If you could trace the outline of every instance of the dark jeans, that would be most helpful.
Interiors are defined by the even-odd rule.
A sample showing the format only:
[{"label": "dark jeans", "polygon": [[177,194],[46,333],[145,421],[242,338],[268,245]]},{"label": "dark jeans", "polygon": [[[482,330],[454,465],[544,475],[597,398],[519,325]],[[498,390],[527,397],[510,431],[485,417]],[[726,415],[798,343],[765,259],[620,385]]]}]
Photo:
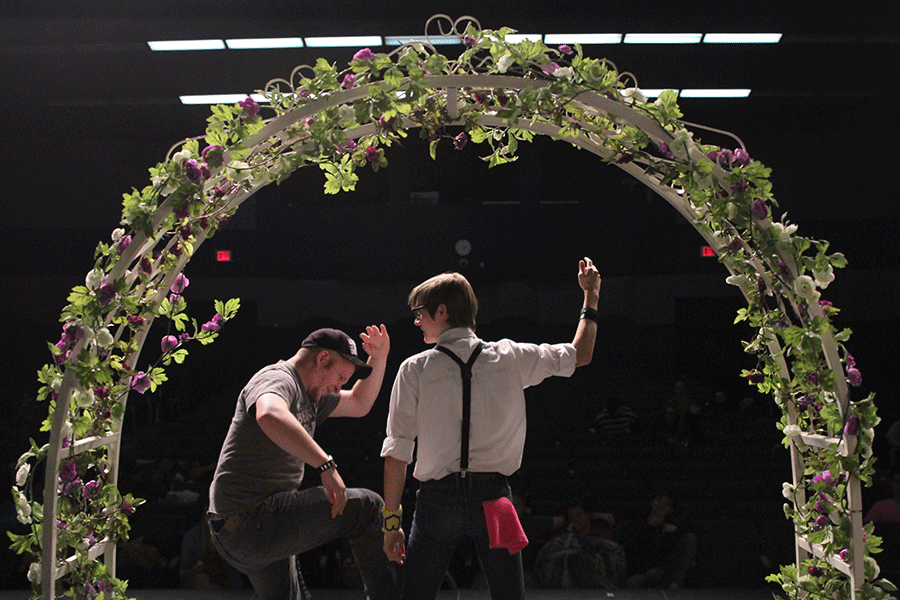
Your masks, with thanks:
[{"label": "dark jeans", "polygon": [[490,549],[483,502],[504,497],[510,498],[510,490],[505,477],[499,476],[487,481],[476,477],[471,481],[458,486],[454,476],[439,480],[423,482],[418,492],[412,527],[409,537],[403,579],[403,600],[428,600],[436,597],[457,545],[467,536],[472,539],[493,600],[524,600],[524,583],[521,553],[510,554],[508,549]]},{"label": "dark jeans", "polygon": [[383,499],[367,489],[347,489],[347,503],[341,516],[331,518],[331,504],[323,487],[274,494],[238,520],[218,521],[211,517],[210,526],[214,543],[222,557],[249,578],[258,596],[263,600],[302,600],[294,556],[340,537],[349,537],[351,549],[362,576],[368,597],[374,600],[393,600],[397,598],[398,582],[395,571],[383,551],[382,516]]}]

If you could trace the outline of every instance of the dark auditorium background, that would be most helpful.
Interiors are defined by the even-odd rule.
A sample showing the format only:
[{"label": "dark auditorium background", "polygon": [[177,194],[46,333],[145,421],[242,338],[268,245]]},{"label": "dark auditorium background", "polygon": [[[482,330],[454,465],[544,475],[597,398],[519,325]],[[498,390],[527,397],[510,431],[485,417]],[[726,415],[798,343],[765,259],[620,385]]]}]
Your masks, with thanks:
[{"label": "dark auditorium background", "polygon": [[[529,390],[529,437],[518,484],[535,512],[559,515],[570,498],[583,495],[613,514],[632,515],[657,483],[675,490],[684,521],[699,535],[698,562],[688,581],[694,587],[763,586],[763,577],[794,558],[790,525],[782,514],[781,483],[790,477],[789,459],[775,426],[777,407],[739,377],[754,362],[740,347],[754,332],[732,321],[743,302],[722,264],[702,254],[703,239],[672,207],[617,168],[560,140],[540,139],[519,146],[519,161],[489,170],[476,143],[457,151],[447,141],[434,162],[413,130],[405,144],[388,149],[389,168],[377,173],[361,170],[357,191],[327,197],[317,168],[302,169],[280,186],[269,186],[247,201],[228,225],[202,246],[187,266],[189,312],[201,322],[213,315],[213,299],[241,298],[241,310],[210,347],[192,346],[186,364],[168,369],[170,381],[156,392],[129,396],[120,480],[149,501],[133,519],[133,536],[159,560],[139,568],[136,550],[122,562],[135,587],[177,587],[177,561],[182,533],[199,521],[203,497],[241,385],[262,365],[291,355],[309,330],[334,325],[356,335],[366,324],[385,323],[392,338],[391,362],[380,400],[366,419],[325,423],[317,437],[339,462],[346,483],[382,491],[379,453],[391,382],[402,359],[425,348],[404,300],[412,285],[441,271],[458,270],[471,280],[481,303],[478,332],[482,337],[554,342],[571,340],[582,301],[576,280],[578,259],[590,255],[603,277],[596,360],[574,376]],[[848,346],[864,378],[855,401],[875,391],[882,422],[876,430],[879,478],[865,493],[866,504],[879,499],[892,457],[883,433],[900,417],[896,341],[900,292],[900,203],[897,196],[900,4],[888,1],[856,2],[806,12],[804,3],[775,3],[621,2],[520,3],[275,0],[173,3],[100,0],[84,3],[8,0],[0,8],[0,91],[3,97],[3,173],[0,197],[0,300],[3,322],[2,455],[7,480],[30,438],[45,439],[39,427],[48,407],[36,403],[36,371],[51,358],[46,345],[59,339],[59,315],[69,291],[91,269],[93,249],[119,225],[122,194],[148,183],[148,172],[178,140],[203,133],[209,106],[181,105],[180,94],[249,93],[320,56],[344,66],[358,47],[152,53],[148,40],[329,35],[420,35],[431,14],[473,15],[485,29],[509,26],[523,33],[734,32],[783,33],[780,43],[760,45],[587,45],[586,54],[608,58],[646,88],[751,88],[749,98],[681,99],[685,120],[736,133],[752,156],[770,167],[778,208],[805,236],[827,240],[850,261],[822,295],[842,311],[835,322],[854,331]],[[679,381],[700,412],[691,440],[667,440],[662,411]],[[609,398],[619,398],[639,416],[633,435],[613,441],[590,427]],[[313,585],[346,585],[331,547],[306,560],[304,571]],[[3,542],[0,587],[25,586],[23,566]],[[0,498],[5,529],[17,527],[10,496]],[[702,141],[734,147],[731,139],[698,130]],[[462,258],[454,248],[460,239],[469,240],[472,252]],[[441,45],[440,51],[453,58],[460,48]],[[219,250],[230,250],[230,262],[216,261]],[[154,360],[150,341],[140,362]]]}]

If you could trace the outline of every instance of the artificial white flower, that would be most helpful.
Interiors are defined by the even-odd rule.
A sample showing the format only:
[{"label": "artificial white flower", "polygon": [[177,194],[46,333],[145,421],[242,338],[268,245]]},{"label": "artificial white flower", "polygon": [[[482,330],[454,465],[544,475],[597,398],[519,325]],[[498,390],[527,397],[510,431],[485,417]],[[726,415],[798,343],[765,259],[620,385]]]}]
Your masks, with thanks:
[{"label": "artificial white flower", "polygon": [[125,230],[122,228],[117,228],[113,232],[112,231],[111,238],[113,242],[118,242],[125,233]]},{"label": "artificial white flower", "polygon": [[344,104],[339,107],[338,112],[340,120],[345,121],[350,121],[355,119],[356,112],[354,108],[348,105]]},{"label": "artificial white flower", "polygon": [[104,327],[97,332],[95,338],[99,346],[103,348],[107,348],[114,342],[114,338],[108,330],[108,329]]},{"label": "artificial white flower", "polygon": [[41,581],[41,567],[40,563],[34,562],[30,564],[27,575],[27,579],[33,584],[40,585]]},{"label": "artificial white flower", "polygon": [[24,494],[18,491],[17,496],[17,504],[16,508],[18,521],[23,524],[31,524],[31,518],[32,508]]},{"label": "artificial white flower", "polygon": [[786,245],[791,243],[791,236],[797,231],[798,227],[796,224],[793,224],[786,226],[781,223],[772,223],[772,228],[777,232],[780,244]]},{"label": "artificial white flower", "polygon": [[102,271],[98,269],[94,269],[89,271],[85,278],[85,283],[86,287],[90,290],[94,290],[98,288],[101,284],[103,276]]},{"label": "artificial white flower", "polygon": [[190,151],[186,149],[179,152],[175,153],[172,158],[173,162],[181,166],[189,159],[190,159],[192,155]]},{"label": "artificial white flower", "polygon": [[815,272],[814,270],[813,274],[817,286],[822,289],[825,289],[835,278],[833,271],[833,268],[829,264],[827,271]]},{"label": "artificial white flower", "polygon": [[73,398],[76,404],[80,408],[86,408],[92,405],[94,401],[94,394],[92,390],[75,390],[73,393]]},{"label": "artificial white flower", "polygon": [[794,280],[794,290],[797,294],[799,296],[809,301],[814,301],[818,299],[819,293],[816,291],[815,284],[812,278],[806,275],[801,275]]},{"label": "artificial white flower", "polygon": [[795,492],[795,488],[790,482],[784,482],[783,485],[783,495],[786,499],[790,500],[794,499]]},{"label": "artificial white flower", "polygon": [[234,182],[240,182],[249,178],[251,174],[250,171],[250,167],[247,163],[240,161],[235,161],[228,166],[228,178]]},{"label": "artificial white flower", "polygon": [[514,60],[512,54],[507,52],[498,60],[497,64],[497,68],[500,73],[505,73],[512,64]]},{"label": "artificial white flower", "polygon": [[747,275],[739,274],[735,275],[731,275],[726,278],[726,282],[731,285],[734,285],[741,288],[743,290],[749,290],[751,285],[751,281]]},{"label": "artificial white flower", "polygon": [[574,71],[572,67],[562,67],[555,70],[553,74],[559,79],[565,79],[570,81],[574,79]]},{"label": "artificial white flower", "polygon": [[152,185],[155,187],[160,188],[160,194],[164,196],[170,195],[176,188],[176,187],[172,179],[168,177],[157,176],[152,179]]},{"label": "artificial white flower", "polygon": [[639,88],[635,87],[629,87],[631,88],[626,88],[621,92],[624,100],[627,104],[631,104],[635,102],[643,103],[647,103],[647,98]]},{"label": "artificial white flower", "polygon": [[674,133],[674,136],[672,140],[669,144],[669,149],[676,158],[683,160],[687,159],[689,156],[690,150],[693,146],[693,134],[685,129],[683,128]]},{"label": "artificial white flower", "polygon": [[876,561],[873,557],[869,556],[865,556],[863,560],[864,560],[864,569],[867,579],[872,580],[877,579],[880,573],[880,568]]},{"label": "artificial white flower", "polygon": [[795,424],[785,426],[783,432],[787,437],[794,438],[799,438],[801,434],[801,430],[799,426]]},{"label": "artificial white flower", "polygon": [[30,472],[30,466],[28,463],[24,463],[18,468],[16,475],[16,485],[20,487],[24,486],[27,480],[27,478]]},{"label": "artificial white flower", "polygon": [[50,387],[54,392],[58,392],[60,388],[62,383],[62,379],[60,378],[56,378],[51,382]]}]

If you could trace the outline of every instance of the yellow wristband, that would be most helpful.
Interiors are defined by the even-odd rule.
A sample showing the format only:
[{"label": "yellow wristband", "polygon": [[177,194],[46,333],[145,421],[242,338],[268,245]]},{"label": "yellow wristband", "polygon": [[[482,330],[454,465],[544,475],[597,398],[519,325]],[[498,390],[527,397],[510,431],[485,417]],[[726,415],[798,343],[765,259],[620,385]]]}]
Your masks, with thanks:
[{"label": "yellow wristband", "polygon": [[386,509],[382,509],[383,524],[382,529],[383,533],[391,533],[399,531],[401,527],[402,513],[402,505],[395,511],[390,511]]}]

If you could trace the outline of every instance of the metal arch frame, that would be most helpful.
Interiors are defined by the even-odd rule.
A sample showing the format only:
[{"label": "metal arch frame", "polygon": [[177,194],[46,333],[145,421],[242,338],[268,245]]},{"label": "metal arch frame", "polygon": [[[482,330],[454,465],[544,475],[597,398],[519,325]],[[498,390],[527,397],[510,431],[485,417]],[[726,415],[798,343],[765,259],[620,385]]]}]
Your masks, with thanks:
[{"label": "metal arch frame", "polygon": [[[97,447],[108,447],[109,482],[117,482],[122,422],[116,423],[112,432],[104,436],[78,440],[68,448],[63,449],[61,433],[66,422],[67,409],[75,384],[73,370],[66,369],[58,394],[57,406],[53,417],[46,467],[44,494],[44,523],[55,523],[58,509],[57,485],[60,460]],[[349,90],[343,90],[294,108],[269,120],[260,132],[244,141],[254,152],[280,146],[279,152],[296,151],[295,146],[304,142],[291,139],[287,130],[297,122],[327,109],[368,97],[374,83]],[[160,226],[173,208],[167,199],[159,205],[151,220],[151,230],[157,232],[153,237],[138,233],[109,273],[110,281],[125,276],[128,286],[146,290],[151,284],[158,288],[151,300],[159,302],[190,258],[187,253],[166,273],[158,272],[146,283],[139,283],[136,272],[127,273],[145,252],[155,247],[161,238]],[[447,125],[460,124],[458,108],[461,91],[472,88],[517,90],[546,87],[552,82],[506,75],[439,75],[425,77],[424,87],[434,94],[444,94],[451,120]],[[833,556],[825,556],[821,547],[809,543],[799,532],[795,532],[797,567],[810,554],[818,556],[849,576],[853,599],[864,578],[860,480],[852,476],[847,488],[853,538],[852,559],[848,564]],[[679,212],[719,254],[729,240],[700,225],[700,220],[707,212],[705,207],[693,207],[685,191],[664,185],[635,162],[616,165],[659,195]],[[595,115],[610,115],[644,132],[656,144],[671,141],[673,135],[647,115],[621,102],[592,91],[585,91],[571,102]],[[74,559],[58,564],[55,557],[57,548],[56,527],[44,526],[42,534],[42,567],[43,599],[54,598],[56,581],[74,568]],[[828,333],[822,336],[823,354],[830,369],[835,373],[837,404],[842,417],[848,408],[848,391],[834,338]],[[800,439],[809,446],[824,447],[836,444],[844,455],[855,450],[846,440],[836,437],[841,432],[830,432],[829,436],[802,434]],[[794,506],[804,506],[806,499],[802,487],[804,467],[801,452],[793,443],[790,450],[794,484],[798,489]],[[111,575],[115,575],[115,540],[103,539],[89,551],[88,558],[93,560],[103,555]],[[607,160],[614,154],[597,139],[583,134],[566,140]],[[271,181],[263,177],[248,188],[233,192],[223,210],[234,209]],[[539,135],[558,136],[559,128],[548,123],[519,119],[516,127]],[[790,371],[777,341],[771,341],[768,348],[779,365],[782,377],[790,378]],[[504,128],[510,124],[488,111],[476,120],[487,127]],[[377,133],[375,125],[370,123],[344,132],[349,140]],[[136,335],[137,351],[130,356],[126,366],[135,367],[149,328],[149,324]],[[207,191],[225,178],[221,170],[205,183]],[[807,309],[810,317],[822,316],[821,306],[813,302]],[[798,268],[789,257],[782,257],[795,276]],[[709,160],[698,151],[689,157],[694,162]],[[198,233],[195,248],[205,240],[209,230]],[[797,411],[788,409],[788,422],[796,424]],[[412,119],[403,117],[403,127],[418,127]],[[753,266],[765,278],[765,267],[757,261]],[[725,172],[714,163],[715,174],[723,178]],[[104,320],[108,326],[116,314],[114,310]],[[729,272],[735,273],[727,258],[723,261]],[[83,341],[72,351],[76,354],[82,349]],[[749,301],[748,292],[742,289],[745,299]]]}]

